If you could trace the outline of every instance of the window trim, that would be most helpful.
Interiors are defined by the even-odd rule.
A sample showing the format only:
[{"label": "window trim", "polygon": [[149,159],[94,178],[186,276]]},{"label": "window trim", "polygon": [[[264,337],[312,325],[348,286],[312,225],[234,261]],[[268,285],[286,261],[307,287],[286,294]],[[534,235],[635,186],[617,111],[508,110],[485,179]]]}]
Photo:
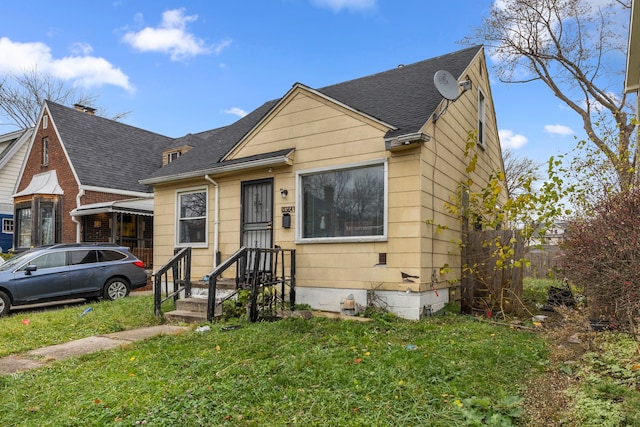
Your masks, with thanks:
[{"label": "window trim", "polygon": [[[17,249],[29,249],[33,244],[33,208],[31,203],[24,203],[15,206],[14,213],[14,247]],[[20,246],[20,239],[23,234],[25,235],[27,234],[21,233],[22,229],[26,223],[28,223],[29,231],[28,235],[29,239],[28,245],[24,246]],[[23,210],[29,210],[29,216],[28,220],[23,221],[23,217],[22,219],[19,212]]]},{"label": "window trim", "polygon": [[42,120],[43,125],[43,129],[47,129],[48,127],[48,115],[43,115],[43,122]]},{"label": "window trim", "polygon": [[[192,187],[190,188],[184,188],[176,190],[175,195],[175,224],[174,243],[175,247],[208,248],[209,236],[209,192],[208,187]],[[205,220],[205,235],[204,242],[198,242],[180,243],[180,203],[182,195],[189,194],[199,193],[204,192],[205,194],[206,204],[204,220]],[[200,217],[196,217],[198,220]]]},{"label": "window trim", "polygon": [[[388,158],[379,159],[322,167],[296,171],[296,194],[295,211],[297,214],[295,217],[295,244],[320,243],[337,243],[360,242],[382,242],[388,240],[388,210],[389,188]],[[383,234],[378,236],[353,236],[331,237],[318,237],[306,238],[302,237],[304,212],[303,199],[304,201],[302,178],[305,176],[326,172],[333,172],[343,170],[364,168],[378,165],[383,165],[383,187],[384,194],[383,217]]]},{"label": "window trim", "polygon": [[2,233],[5,234],[14,234],[15,224],[14,219],[12,218],[2,218]]},{"label": "window trim", "polygon": [[182,153],[181,151],[173,151],[168,153],[167,154],[167,164],[169,164],[176,160],[177,158],[181,157]]}]

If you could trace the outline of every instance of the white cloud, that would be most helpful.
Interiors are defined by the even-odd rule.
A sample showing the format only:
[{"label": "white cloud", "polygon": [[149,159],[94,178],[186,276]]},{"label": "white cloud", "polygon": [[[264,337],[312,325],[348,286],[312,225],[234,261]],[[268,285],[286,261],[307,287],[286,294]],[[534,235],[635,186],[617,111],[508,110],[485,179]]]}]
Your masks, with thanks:
[{"label": "white cloud", "polygon": [[339,12],[343,9],[347,9],[353,11],[362,11],[374,9],[376,5],[376,0],[311,0],[316,6],[324,8],[328,8],[335,12]]},{"label": "white cloud", "polygon": [[224,110],[224,113],[235,115],[242,117],[246,116],[248,113],[244,110],[237,107],[232,107],[232,108]]},{"label": "white cloud", "polygon": [[75,54],[78,55],[88,55],[92,53],[93,49],[91,45],[87,43],[80,42],[76,42],[71,46],[70,51]]},{"label": "white cloud", "polygon": [[555,125],[545,125],[544,127],[545,131],[551,134],[559,135],[562,136],[566,136],[573,135],[574,131],[570,128],[566,126],[557,124]]},{"label": "white cloud", "polygon": [[12,41],[6,37],[1,37],[0,42],[0,73],[14,73],[19,74],[28,70],[32,70],[58,78],[70,81],[76,85],[89,88],[105,85],[119,86],[128,91],[134,90],[127,75],[103,58],[88,55],[92,50],[91,46],[85,43],[77,43],[72,48],[73,55],[58,59],[53,58],[50,47],[41,42],[21,43]]},{"label": "white cloud", "polygon": [[[184,9],[175,9],[163,12],[162,17],[162,22],[158,27],[154,28],[148,26],[137,32],[129,32],[124,35],[122,40],[138,50],[144,52],[155,52],[168,53],[172,61],[177,61],[186,58],[213,52],[218,54],[231,44],[231,40],[225,39],[221,43],[209,46],[202,39],[198,38],[191,33],[187,31],[187,24],[197,20],[197,15],[184,16]],[[138,14],[136,20],[141,18]]]},{"label": "white cloud", "polygon": [[524,135],[515,134],[510,130],[502,129],[504,130],[499,130],[499,136],[501,144],[501,148],[504,150],[509,149],[517,149],[525,145],[529,141]]}]

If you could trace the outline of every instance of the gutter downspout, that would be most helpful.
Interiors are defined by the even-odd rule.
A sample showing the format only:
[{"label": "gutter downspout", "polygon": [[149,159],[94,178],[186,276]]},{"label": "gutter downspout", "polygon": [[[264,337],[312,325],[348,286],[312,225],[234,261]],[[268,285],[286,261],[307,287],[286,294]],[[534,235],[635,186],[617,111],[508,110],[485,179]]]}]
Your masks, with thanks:
[{"label": "gutter downspout", "polygon": [[208,175],[204,175],[205,180],[209,182],[215,187],[214,202],[214,257],[213,266],[215,269],[217,265],[219,246],[219,184]]},{"label": "gutter downspout", "polygon": [[[80,220],[73,216],[71,218],[74,223],[76,223],[76,243],[80,243],[81,241],[81,224]],[[76,196],[76,208],[80,208],[81,206],[81,200],[80,200],[85,194],[85,190],[81,187],[78,192]]]}]

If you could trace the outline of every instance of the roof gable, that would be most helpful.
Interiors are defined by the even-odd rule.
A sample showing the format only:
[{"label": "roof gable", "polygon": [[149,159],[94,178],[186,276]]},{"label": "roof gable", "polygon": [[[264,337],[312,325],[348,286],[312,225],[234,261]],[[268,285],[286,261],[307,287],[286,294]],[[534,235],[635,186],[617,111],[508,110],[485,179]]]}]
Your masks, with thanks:
[{"label": "roof gable", "polygon": [[0,169],[11,159],[30,138],[33,133],[33,128],[28,128],[30,129],[21,130],[9,133],[10,134],[0,135],[0,143],[4,143],[9,142],[5,148],[0,153]]}]

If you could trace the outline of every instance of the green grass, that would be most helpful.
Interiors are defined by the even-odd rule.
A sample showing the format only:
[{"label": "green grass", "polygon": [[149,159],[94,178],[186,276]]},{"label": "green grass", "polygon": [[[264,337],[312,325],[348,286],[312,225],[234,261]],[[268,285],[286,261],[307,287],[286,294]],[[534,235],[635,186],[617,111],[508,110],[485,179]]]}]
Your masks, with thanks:
[{"label": "green grass", "polygon": [[[444,315],[417,322],[381,319],[369,322],[344,321],[316,318],[309,320],[292,318],[270,323],[240,323],[241,329],[223,331],[224,324],[213,324],[211,333],[187,332],[181,335],[159,337],[117,349],[51,363],[44,368],[0,378],[0,418],[5,426],[129,426],[134,425],[177,426],[245,425],[249,426],[330,425],[342,426],[419,425],[441,426],[472,425],[471,419],[498,419],[505,425],[517,425],[520,387],[528,376],[540,372],[546,364],[546,345],[540,337],[526,332],[488,325],[468,317]],[[59,316],[62,320],[42,325],[53,336],[58,327],[68,329],[66,322],[82,323],[92,321],[90,315],[78,318],[83,306],[53,311],[49,323]],[[146,297],[125,299],[112,306],[146,319],[151,317],[152,304],[138,306]],[[107,303],[94,306],[93,316],[99,319]],[[0,319],[0,331],[5,325],[21,319]],[[84,332],[102,329],[99,322]],[[42,321],[33,315],[31,326],[37,325]],[[104,316],[110,324],[118,319]]]},{"label": "green grass", "polygon": [[[93,302],[85,304],[74,305],[64,309],[54,309],[27,311],[16,311],[6,317],[0,319],[0,357],[26,351],[45,346],[57,344],[80,338],[148,326],[160,323],[153,315],[153,300],[151,295],[145,295],[126,298],[121,300]],[[92,311],[82,316],[83,310],[92,307]]]}]

